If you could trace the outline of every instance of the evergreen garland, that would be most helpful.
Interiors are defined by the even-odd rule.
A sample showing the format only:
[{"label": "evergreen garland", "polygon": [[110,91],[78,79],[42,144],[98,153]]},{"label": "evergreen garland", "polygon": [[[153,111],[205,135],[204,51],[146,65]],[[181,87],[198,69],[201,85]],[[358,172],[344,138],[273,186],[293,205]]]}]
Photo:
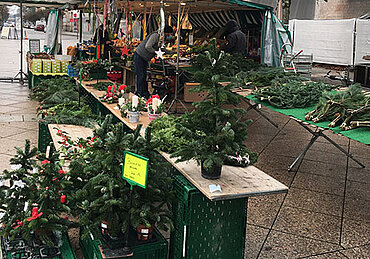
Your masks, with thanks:
[{"label": "evergreen garland", "polygon": [[261,101],[265,101],[276,107],[281,108],[300,108],[307,107],[313,105],[317,102],[321,95],[324,91],[333,89],[335,87],[321,82],[313,82],[311,81],[305,82],[295,77],[291,78],[287,77],[279,79],[273,81],[271,85],[265,88],[261,88],[254,91],[255,97],[261,100]]}]

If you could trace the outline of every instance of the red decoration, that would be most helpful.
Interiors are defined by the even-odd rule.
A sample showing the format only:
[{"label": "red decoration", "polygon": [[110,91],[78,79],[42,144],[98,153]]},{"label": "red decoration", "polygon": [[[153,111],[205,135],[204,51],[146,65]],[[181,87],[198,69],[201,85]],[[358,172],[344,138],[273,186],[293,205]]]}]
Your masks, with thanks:
[{"label": "red decoration", "polygon": [[60,199],[61,203],[65,203],[66,201],[66,195],[61,195]]},{"label": "red decoration", "polygon": [[58,170],[58,173],[61,174],[66,174],[67,172],[63,170]]},{"label": "red decoration", "polygon": [[128,51],[127,46],[123,46],[125,47],[122,49],[121,48],[122,53],[122,56],[126,55],[127,57],[129,55]]},{"label": "red decoration", "polygon": [[43,215],[43,212],[38,213],[38,207],[33,207],[32,210],[32,217],[28,218],[27,221],[29,221],[29,222],[33,220],[38,218]]},{"label": "red decoration", "polygon": [[41,162],[44,166],[44,164],[50,164],[50,161],[46,160],[44,160]]},{"label": "red decoration", "polygon": [[112,89],[114,87],[111,85],[107,87],[108,94]]},{"label": "red decoration", "polygon": [[15,224],[14,222],[14,226],[13,229],[15,229],[19,227],[23,226],[23,222],[18,220],[17,219]]}]

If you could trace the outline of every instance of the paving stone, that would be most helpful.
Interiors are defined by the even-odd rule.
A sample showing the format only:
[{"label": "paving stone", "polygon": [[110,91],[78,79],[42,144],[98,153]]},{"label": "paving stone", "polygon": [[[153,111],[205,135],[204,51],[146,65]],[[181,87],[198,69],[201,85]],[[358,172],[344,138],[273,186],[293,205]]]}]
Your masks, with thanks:
[{"label": "paving stone", "polygon": [[12,156],[4,154],[0,154],[0,174],[2,174],[3,170],[8,169],[9,171],[10,167],[10,163],[9,162],[12,157]]},{"label": "paving stone", "polygon": [[[329,142],[320,142],[316,141],[311,147],[310,150],[313,151],[327,152],[330,153],[338,154],[342,155],[344,153],[341,151],[331,143]],[[340,145],[344,150],[348,151],[348,146],[346,145]]]},{"label": "paving stone", "polygon": [[256,133],[265,135],[266,137],[270,136],[274,136],[277,132],[277,129],[273,126],[265,119],[261,117],[259,117],[258,120],[254,120],[248,127],[248,133],[252,133],[250,134]]},{"label": "paving stone", "polygon": [[[356,158],[355,156],[355,160],[356,159],[365,166],[365,169],[370,169],[370,159],[366,158],[365,159],[361,157],[362,158]],[[351,159],[349,161],[349,167],[357,168],[361,169],[362,167],[357,163]]]},{"label": "paving stone", "polygon": [[305,158],[299,168],[299,172],[304,173],[308,173],[320,175],[328,177],[336,178],[345,179],[346,175],[346,167],[341,164],[337,164],[318,161],[314,161],[306,159]]},{"label": "paving stone", "polygon": [[[350,141],[351,140],[346,137],[345,136],[333,133],[331,130],[325,130],[324,133],[326,135],[336,143],[342,146],[348,146],[348,144]],[[317,140],[318,142],[322,142],[326,143],[328,142],[325,138],[321,137],[320,136]]]},{"label": "paving stone", "polygon": [[288,140],[274,139],[266,148],[263,152],[268,154],[267,155],[271,157],[278,155],[282,155],[294,158],[292,159],[292,163],[296,157],[301,153],[300,147],[304,146],[308,143],[307,142],[303,140],[299,141],[293,140],[292,139]]},{"label": "paving stone", "polygon": [[296,258],[300,257],[309,256],[313,254],[317,254],[327,252],[335,251],[340,248],[338,245],[302,237],[277,231],[272,231],[269,237],[259,258]]},{"label": "paving stone", "polygon": [[20,128],[28,130],[38,130],[38,123],[36,122],[11,122],[8,124],[14,126],[12,127]]},{"label": "paving stone", "polygon": [[346,218],[344,218],[343,223],[342,244],[344,248],[352,248],[355,246],[367,245],[370,244],[370,222],[368,221],[353,220]]},{"label": "paving stone", "polygon": [[247,225],[246,237],[245,252],[245,259],[255,259],[258,254],[259,251],[268,232],[268,229],[263,228],[251,225]]},{"label": "paving stone", "polygon": [[1,106],[14,105],[18,104],[22,101],[18,101],[9,99],[2,99],[0,102],[0,104]]},{"label": "paving stone", "polygon": [[290,188],[286,199],[284,205],[300,209],[308,210],[314,212],[326,214],[334,216],[338,216],[340,217],[342,213],[343,197],[328,194],[324,194],[307,190],[298,189],[294,188]]},{"label": "paving stone", "polygon": [[1,124],[0,125],[0,137],[9,137],[17,134],[22,133],[26,131],[25,129],[22,129],[11,126],[8,124],[3,124],[5,123]]},{"label": "paving stone", "polygon": [[6,106],[0,106],[0,115],[3,114],[9,114],[16,113],[18,110],[18,112],[22,112],[22,110],[20,110],[20,109],[16,107]]},{"label": "paving stone", "polygon": [[29,100],[27,101],[21,101],[14,104],[10,104],[10,106],[19,108],[27,110],[31,109],[35,111],[36,111],[36,109],[40,106],[38,102]]},{"label": "paving stone", "polygon": [[340,235],[340,228],[341,218],[339,217],[331,216],[295,208],[284,205],[273,228],[275,230],[315,239],[333,243],[338,243]]},{"label": "paving stone", "polygon": [[366,246],[362,246],[351,249],[342,250],[341,253],[348,257],[346,258],[354,259],[365,258],[369,258],[370,256],[370,245],[364,245]]},{"label": "paving stone", "polygon": [[370,200],[360,199],[352,199],[348,197],[347,196],[345,200],[344,211],[344,217],[355,220],[367,221],[370,222],[370,215],[369,211],[370,205]]},{"label": "paving stone", "polygon": [[279,194],[275,195],[255,197],[249,198],[248,202],[247,223],[268,228],[272,227],[271,226],[285,194]]},{"label": "paving stone", "polygon": [[36,122],[37,120],[37,116],[36,114],[24,113],[26,114],[22,114],[23,118],[23,121],[27,122],[34,121]]},{"label": "paving stone", "polygon": [[247,140],[244,142],[248,149],[256,153],[260,153],[269,143],[272,140],[268,137],[270,136],[261,135],[263,134],[248,133]]},{"label": "paving stone", "polygon": [[347,174],[348,180],[365,183],[370,183],[370,168],[351,167],[349,167],[348,170],[348,176]]},{"label": "paving stone", "polygon": [[322,254],[308,257],[306,258],[315,259],[346,259],[347,257],[343,254],[340,252],[330,252],[328,253]]},{"label": "paving stone", "polygon": [[23,121],[23,117],[22,116],[17,114],[13,115],[7,114],[0,114],[0,123],[5,122],[9,122],[14,121],[12,122],[16,121],[19,122]]},{"label": "paving stone", "polygon": [[[354,145],[350,144],[350,152],[354,157],[359,159],[360,160],[370,159],[370,146],[362,145]],[[352,141],[351,143],[353,143]]]},{"label": "paving stone", "polygon": [[38,132],[34,130],[28,130],[17,134],[10,137],[5,138],[8,139],[17,139],[15,140],[24,142],[27,138],[28,139],[31,141],[31,145],[35,146],[36,145],[37,145],[38,136]]},{"label": "paving stone", "polygon": [[370,183],[364,183],[351,181],[347,181],[346,196],[348,198],[361,200],[365,200],[370,201]]},{"label": "paving stone", "polygon": [[321,151],[309,149],[304,158],[310,160],[335,164],[342,165],[345,167],[347,164],[347,156],[343,153],[331,153],[326,151],[328,150],[323,150]]},{"label": "paving stone", "polygon": [[0,153],[13,156],[16,152],[15,148],[13,147],[23,147],[25,142],[24,141],[13,138],[1,138],[0,141]]},{"label": "paving stone", "polygon": [[344,196],[344,180],[339,178],[333,177],[327,177],[319,175],[307,173],[298,172],[296,177],[291,187],[314,191],[319,192],[326,194],[332,194],[340,196]]}]

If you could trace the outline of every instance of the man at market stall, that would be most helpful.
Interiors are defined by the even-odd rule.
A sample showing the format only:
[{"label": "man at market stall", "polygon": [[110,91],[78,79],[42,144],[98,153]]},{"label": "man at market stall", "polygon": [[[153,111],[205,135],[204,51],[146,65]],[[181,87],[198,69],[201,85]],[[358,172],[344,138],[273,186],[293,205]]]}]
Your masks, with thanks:
[{"label": "man at market stall", "polygon": [[[166,25],[164,29],[164,39],[161,38],[159,31],[154,32],[146,37],[139,45],[136,49],[134,56],[134,61],[135,71],[137,78],[137,84],[136,95],[143,97],[148,99],[150,95],[148,88],[148,84],[146,79],[147,75],[147,69],[150,61],[156,54],[156,53],[162,45],[163,41],[167,42],[171,40],[174,32],[171,26]],[[164,50],[166,53],[168,51]]]},{"label": "man at market stall", "polygon": [[227,43],[221,47],[221,50],[223,50],[228,53],[233,54],[245,55],[245,53],[247,45],[247,40],[246,36],[240,29],[238,23],[234,20],[230,20],[225,26],[225,32]]}]

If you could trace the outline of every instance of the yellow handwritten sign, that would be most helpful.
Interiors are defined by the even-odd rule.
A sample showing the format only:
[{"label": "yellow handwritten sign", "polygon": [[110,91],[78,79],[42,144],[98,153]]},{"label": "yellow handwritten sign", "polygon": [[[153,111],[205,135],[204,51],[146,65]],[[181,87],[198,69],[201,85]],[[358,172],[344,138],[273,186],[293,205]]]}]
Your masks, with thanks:
[{"label": "yellow handwritten sign", "polygon": [[129,184],[133,185],[137,185],[143,188],[146,188],[147,175],[148,167],[148,159],[139,155],[126,151],[124,153],[124,160],[123,173],[122,177],[129,182]]}]

